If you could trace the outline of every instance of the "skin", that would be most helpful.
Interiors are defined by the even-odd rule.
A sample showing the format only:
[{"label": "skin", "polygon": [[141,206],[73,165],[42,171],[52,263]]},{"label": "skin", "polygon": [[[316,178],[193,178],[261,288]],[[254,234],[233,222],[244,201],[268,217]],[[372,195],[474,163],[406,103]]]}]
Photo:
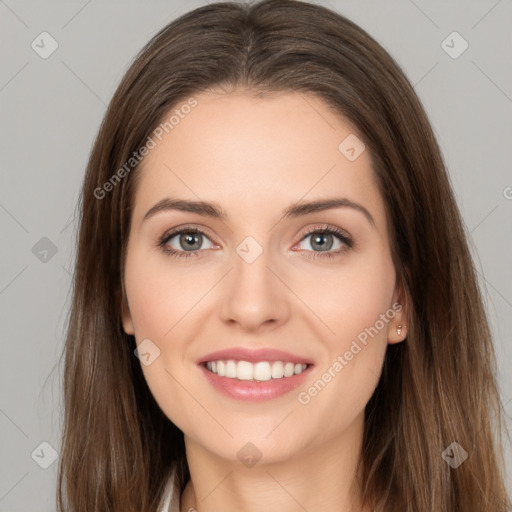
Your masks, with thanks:
[{"label": "skin", "polygon": [[[170,131],[145,158],[136,192],[124,278],[126,293],[121,305],[124,331],[135,336],[137,344],[148,338],[160,349],[160,354],[149,366],[141,365],[148,385],[161,409],[184,433],[191,478],[181,496],[180,511],[195,507],[199,512],[225,510],[296,512],[302,508],[310,512],[360,509],[360,489],[355,480],[363,435],[364,409],[377,384],[388,344],[401,342],[406,336],[406,310],[403,290],[397,284],[390,248],[383,200],[375,183],[368,149],[351,162],[337,149],[341,141],[356,130],[313,95],[290,93],[255,99],[241,91],[194,95],[199,104]],[[314,360],[313,373],[303,386],[278,398],[260,403],[237,401],[220,394],[207,381],[195,362],[208,352],[235,346],[279,348]],[[308,389],[347,350],[360,333],[371,326],[398,301],[403,307],[306,406],[298,402],[297,393]],[[206,231],[194,258],[174,258],[164,253],[157,241],[173,228],[190,224]],[[226,221],[174,210],[162,211],[143,222],[144,213],[166,196],[217,202],[227,213]],[[290,203],[343,196],[366,207],[375,221],[374,227],[357,209],[342,207],[279,221],[280,214]],[[329,260],[314,242],[315,236],[304,232],[319,225],[340,227],[355,240],[355,246]],[[241,258],[235,248],[251,235],[264,251],[252,264]],[[256,465],[247,468],[236,455],[247,442],[252,442],[263,455]],[[326,235],[331,254],[345,245],[333,235]],[[178,235],[166,243],[167,247],[187,252]]]}]

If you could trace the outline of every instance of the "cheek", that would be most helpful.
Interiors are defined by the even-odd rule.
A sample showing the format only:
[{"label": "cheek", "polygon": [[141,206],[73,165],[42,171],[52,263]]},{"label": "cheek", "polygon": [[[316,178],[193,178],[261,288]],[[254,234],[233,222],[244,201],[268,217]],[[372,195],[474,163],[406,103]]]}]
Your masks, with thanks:
[{"label": "cheek", "polygon": [[[296,273],[293,279],[297,295],[304,298],[304,302],[310,311],[307,316],[311,319],[312,325],[316,324],[315,330],[321,338],[328,341],[331,346],[342,349],[354,337],[372,327],[390,308],[395,284],[395,271],[390,257],[385,253],[374,252],[363,258],[358,257],[345,264],[320,271]],[[383,325],[380,321],[377,326],[380,332],[380,337],[386,338],[389,319]]]},{"label": "cheek", "polygon": [[[200,297],[196,286],[191,286],[191,275],[183,272],[169,273],[169,266],[165,267],[166,258],[157,258],[147,252],[134,250],[127,259],[125,273],[125,283],[137,346],[148,347],[151,361],[145,365],[141,357],[141,370],[153,397],[161,409],[179,428],[189,429],[187,415],[182,413],[183,406],[191,399],[177,382],[185,382],[187,374],[183,370],[183,362],[187,337],[184,333],[192,306]],[[151,340],[152,344],[147,344],[146,339]]]},{"label": "cheek", "polygon": [[137,340],[148,338],[153,339],[160,344],[183,318],[193,310],[194,306],[212,284],[204,283],[196,278],[193,270],[179,269],[172,271],[172,264],[163,256],[134,251],[127,260],[125,275],[125,281],[133,324]]},{"label": "cheek", "polygon": [[307,298],[314,315],[309,317],[328,356],[322,359],[322,364],[316,371],[316,379],[311,379],[316,383],[313,388],[305,389],[302,403],[315,400],[317,405],[330,404],[334,407],[341,407],[339,415],[333,414],[333,421],[337,424],[362,411],[372,394],[379,378],[387,346],[389,323],[396,313],[391,304],[395,281],[395,272],[391,259],[384,256],[360,261],[316,280],[314,287],[311,275],[302,281],[300,293]]}]

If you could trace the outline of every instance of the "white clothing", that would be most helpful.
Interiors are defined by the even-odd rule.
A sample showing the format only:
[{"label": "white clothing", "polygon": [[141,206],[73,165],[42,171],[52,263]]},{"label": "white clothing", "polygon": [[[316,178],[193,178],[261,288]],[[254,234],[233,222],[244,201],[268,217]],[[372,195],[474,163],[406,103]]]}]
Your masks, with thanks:
[{"label": "white clothing", "polygon": [[159,512],[180,512],[180,493],[178,485],[177,477],[176,472],[177,464],[175,464],[170,478],[167,483],[162,503],[159,509]]}]

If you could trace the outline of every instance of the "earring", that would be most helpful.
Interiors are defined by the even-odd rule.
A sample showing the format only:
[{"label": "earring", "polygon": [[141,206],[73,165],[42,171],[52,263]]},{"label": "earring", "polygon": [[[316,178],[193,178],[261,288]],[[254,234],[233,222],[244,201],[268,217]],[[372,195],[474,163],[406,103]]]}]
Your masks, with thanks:
[{"label": "earring", "polygon": [[401,335],[402,327],[402,325],[399,325],[397,328],[397,334],[400,335]]}]

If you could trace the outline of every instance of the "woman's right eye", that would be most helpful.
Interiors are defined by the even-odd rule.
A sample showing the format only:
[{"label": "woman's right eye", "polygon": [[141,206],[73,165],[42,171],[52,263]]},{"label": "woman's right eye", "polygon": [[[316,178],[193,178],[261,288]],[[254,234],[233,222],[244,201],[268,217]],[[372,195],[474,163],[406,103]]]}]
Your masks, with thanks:
[{"label": "woman's right eye", "polygon": [[197,228],[181,228],[179,229],[167,234],[160,240],[159,245],[166,254],[175,257],[185,257],[185,258],[198,256],[198,251],[204,249],[203,244],[205,238],[209,240],[208,236],[204,232]]}]

